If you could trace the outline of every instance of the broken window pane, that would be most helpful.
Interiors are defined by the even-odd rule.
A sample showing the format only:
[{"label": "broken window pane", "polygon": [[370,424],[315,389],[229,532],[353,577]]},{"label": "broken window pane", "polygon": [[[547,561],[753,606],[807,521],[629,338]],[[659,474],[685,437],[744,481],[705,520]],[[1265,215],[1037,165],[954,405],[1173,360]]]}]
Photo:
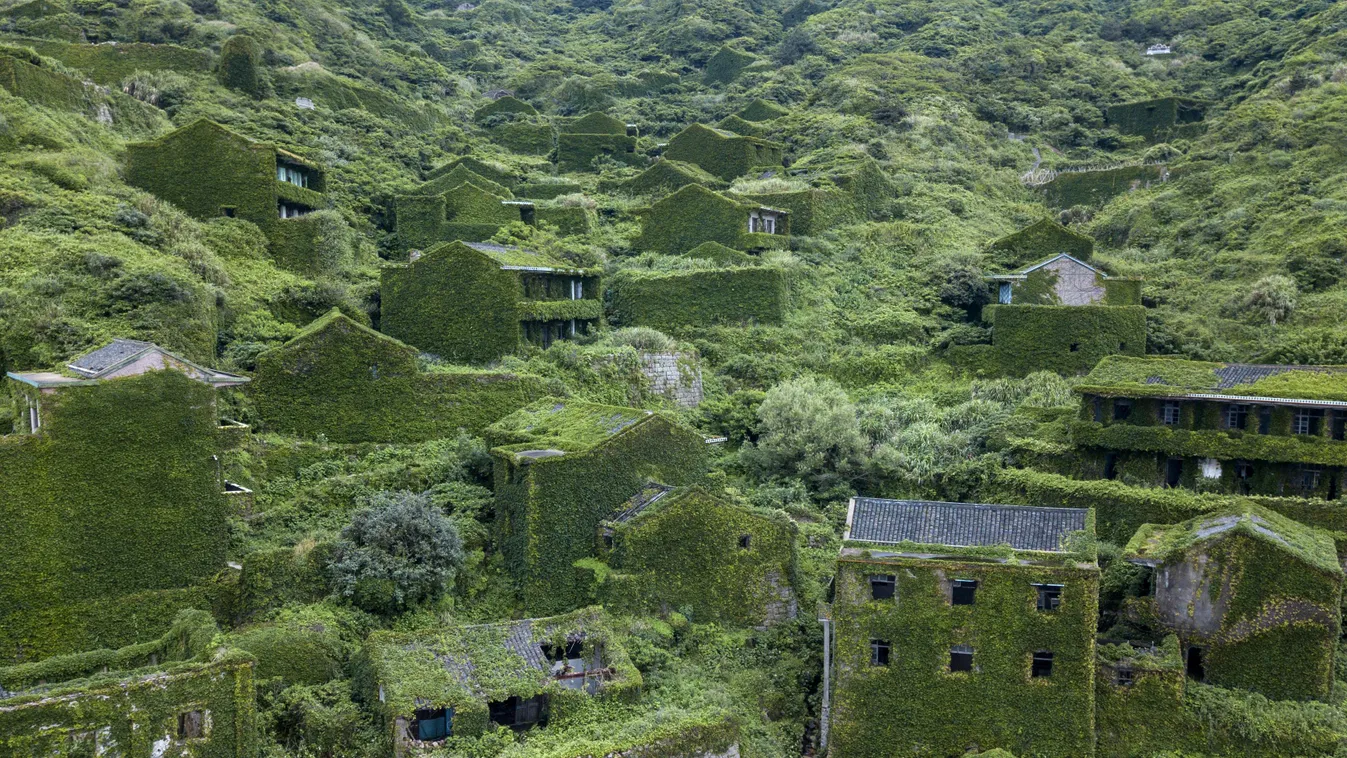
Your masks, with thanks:
[{"label": "broken window pane", "polygon": [[1035,584],[1038,592],[1037,605],[1037,610],[1042,611],[1054,611],[1060,608],[1063,585],[1051,584]]},{"label": "broken window pane", "polygon": [[870,583],[872,599],[877,600],[884,600],[893,598],[896,593],[896,575],[874,575],[870,577]]}]

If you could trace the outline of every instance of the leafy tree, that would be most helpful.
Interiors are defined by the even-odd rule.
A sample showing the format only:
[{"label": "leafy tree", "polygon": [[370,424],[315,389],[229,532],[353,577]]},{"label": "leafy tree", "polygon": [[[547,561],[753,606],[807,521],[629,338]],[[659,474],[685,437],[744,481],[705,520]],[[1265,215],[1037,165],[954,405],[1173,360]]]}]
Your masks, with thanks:
[{"label": "leafy tree", "polygon": [[342,532],[329,568],[336,592],[361,608],[374,613],[390,614],[439,599],[451,585],[464,560],[463,544],[457,528],[444,514],[432,506],[425,495],[405,492],[383,492],[370,498],[367,505],[353,515],[351,523]]},{"label": "leafy tree", "polygon": [[769,477],[801,477],[822,490],[854,477],[864,465],[866,442],[859,428],[856,408],[840,385],[831,380],[806,377],[784,382],[772,388],[766,395],[758,411],[760,434],[757,446],[744,449],[745,458],[750,467]]},{"label": "leafy tree", "polygon": [[1295,310],[1298,291],[1295,281],[1286,276],[1273,274],[1266,276],[1255,283],[1242,303],[1244,307],[1274,327],[1279,320],[1287,318]]}]

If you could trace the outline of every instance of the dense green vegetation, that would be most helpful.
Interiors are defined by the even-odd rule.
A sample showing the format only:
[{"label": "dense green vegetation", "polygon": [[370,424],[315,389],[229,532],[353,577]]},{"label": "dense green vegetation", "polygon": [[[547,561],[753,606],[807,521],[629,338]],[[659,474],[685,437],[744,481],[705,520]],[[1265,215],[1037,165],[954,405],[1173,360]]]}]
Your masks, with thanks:
[{"label": "dense green vegetation", "polygon": [[[220,393],[217,411],[252,426],[243,444],[221,452],[203,389],[169,374],[74,392],[44,438],[21,435],[22,394],[0,407],[1,542],[25,567],[0,578],[0,661],[23,664],[84,649],[131,669],[185,607],[212,612],[223,643],[256,657],[259,750],[266,756],[386,756],[389,732],[364,680],[364,640],[612,602],[610,625],[644,684],[640,701],[581,703],[530,735],[488,729],[438,748],[438,755],[573,758],[651,742],[678,747],[739,745],[745,758],[796,756],[819,739],[822,633],[814,611],[831,579],[851,494],[1097,507],[1101,633],[1140,642],[1155,633],[1127,609],[1143,587],[1121,550],[1142,523],[1172,524],[1221,508],[1223,497],[1046,474],[1076,468],[1077,377],[1110,352],[1218,362],[1347,363],[1347,6],[1327,0],[1090,0],[1050,3],[1033,0],[484,0],[475,6],[423,0],[0,0],[0,371],[54,370],[114,337],[149,340],[206,365],[256,376],[252,387]],[[1130,691],[1095,681],[1101,755],[1330,755],[1347,745],[1341,662],[1323,702],[1283,702],[1155,675]],[[655,472],[736,504],[717,529],[763,520],[776,565],[789,565],[798,617],[758,631],[756,609],[687,602],[685,594],[725,580],[708,572],[639,603],[624,585],[693,559],[681,553],[641,558],[680,532],[631,529],[621,561],[591,560],[598,524]],[[543,496],[525,492],[500,445],[526,445],[523,429],[485,427],[543,396],[662,412],[670,425],[636,448],[550,459],[531,475],[561,489]],[[1011,271],[1066,251],[1117,277],[1141,277],[1140,302],[1062,314],[1067,305],[998,308],[985,276]],[[520,298],[522,283],[481,262],[468,294],[509,301],[483,308],[446,295],[448,254],[427,251],[455,236],[535,249],[554,267],[586,271],[584,301]],[[321,192],[280,183],[193,144],[151,161],[134,147],[204,119],[322,170]],[[698,353],[705,401],[677,409],[641,373],[644,352]],[[370,526],[366,507],[395,500],[434,514],[434,572],[389,545],[418,536],[396,523]],[[1257,497],[1260,504],[1346,540],[1347,522],[1333,506],[1294,497]],[[596,328],[546,348],[527,342],[521,324],[577,319]],[[754,232],[741,216],[751,205],[791,210],[790,238]],[[582,524],[554,511],[511,533],[495,498],[521,514],[546,503],[583,512]],[[733,155],[715,154],[716,133],[698,128],[651,168],[660,147],[696,123],[739,132]],[[213,482],[217,474],[252,489],[250,508],[228,514]],[[1207,364],[1175,364],[1174,386],[1204,386]],[[301,221],[275,219],[273,200],[320,206]],[[243,682],[237,657],[192,664]],[[1304,397],[1307,388],[1272,381],[1259,394]],[[675,460],[679,465],[615,472],[615,462]],[[233,184],[248,184],[243,203],[220,197]],[[1121,373],[1109,381],[1139,385],[1151,375]],[[1147,57],[1146,45],[1164,42],[1174,54]],[[1145,733],[1118,731],[1152,713]],[[258,152],[214,129],[210,139]],[[528,198],[534,215],[499,202]]]}]

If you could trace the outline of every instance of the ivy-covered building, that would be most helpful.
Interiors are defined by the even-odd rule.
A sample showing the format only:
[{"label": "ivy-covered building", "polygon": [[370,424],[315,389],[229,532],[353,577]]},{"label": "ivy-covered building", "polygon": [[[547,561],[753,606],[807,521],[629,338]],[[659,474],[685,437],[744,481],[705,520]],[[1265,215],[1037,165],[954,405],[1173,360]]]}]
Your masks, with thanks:
[{"label": "ivy-covered building", "polygon": [[24,661],[111,644],[125,644],[163,631],[178,609],[204,603],[200,585],[223,566],[228,542],[227,507],[217,455],[239,425],[217,419],[215,388],[242,384],[248,379],[203,367],[146,342],[118,340],[71,362],[63,371],[10,373],[8,382],[19,423],[15,433],[0,438],[0,595],[0,660]]},{"label": "ivy-covered building", "polygon": [[497,543],[522,591],[525,607],[532,612],[561,612],[581,606],[589,601],[593,572],[573,566],[577,560],[595,557],[597,528],[651,480],[677,485],[692,485],[704,475],[707,441],[697,432],[657,412],[552,398],[539,401],[489,426],[486,436],[491,448],[497,516]]},{"label": "ivy-covered building", "polygon": [[492,141],[516,153],[535,155],[545,155],[553,150],[555,142],[555,131],[551,122],[543,116],[530,104],[511,95],[503,95],[477,109],[474,113],[474,120],[486,133]]},{"label": "ivy-covered building", "polygon": [[461,430],[478,435],[488,425],[544,395],[542,379],[508,372],[422,363],[415,348],[357,323],[334,308],[284,345],[260,354],[250,394],[267,429],[308,437],[322,436],[333,442],[414,442],[451,437]]},{"label": "ivy-covered building", "polygon": [[[536,208],[533,202],[516,200],[501,186],[475,175],[470,169],[461,167],[429,181],[414,194],[397,197],[395,204],[395,224],[399,244],[404,252],[427,249],[440,243],[456,241],[477,242],[488,239],[504,226],[518,221],[531,225],[536,224]],[[460,182],[450,187],[445,186],[456,180]]]},{"label": "ivy-covered building", "polygon": [[560,128],[557,137],[556,162],[558,169],[563,172],[590,170],[595,158],[604,157],[620,163],[638,166],[645,159],[637,153],[638,131],[637,127],[602,113],[590,113]]},{"label": "ivy-covered building", "polygon": [[407,264],[385,267],[381,275],[382,331],[425,352],[456,362],[484,364],[529,344],[546,348],[555,341],[568,339],[596,328],[603,313],[598,273],[544,253],[513,247],[482,243],[454,242],[435,246]]},{"label": "ivy-covered building", "polygon": [[1081,397],[1080,414],[1070,429],[1086,476],[1152,486],[1185,487],[1202,491],[1247,495],[1296,496],[1338,500],[1342,495],[1347,464],[1347,367],[1228,364],[1171,359],[1114,357],[1104,360],[1074,389]]},{"label": "ivy-covered building", "polygon": [[1198,100],[1182,97],[1166,97],[1142,101],[1119,104],[1104,109],[1105,122],[1123,134],[1143,136],[1152,140],[1196,137],[1200,132],[1207,104]]},{"label": "ivy-covered building", "polygon": [[[785,270],[777,266],[729,265],[717,268],[674,271],[653,271],[638,269],[621,269],[610,278],[610,322],[620,326],[640,325],[676,333],[708,326],[731,325],[779,324],[784,321],[789,302],[789,282]],[[706,244],[696,249],[705,250]]]},{"label": "ivy-covered building", "polygon": [[561,719],[591,698],[627,703],[638,699],[643,681],[617,636],[610,630],[602,610],[596,606],[560,616],[469,626],[448,626],[423,632],[375,632],[365,645],[372,690],[368,695],[390,730],[397,757],[442,745],[450,737],[475,736],[501,725],[518,731],[544,726],[553,718]]},{"label": "ivy-covered building", "polygon": [[1066,374],[1086,373],[1104,357],[1117,354],[1138,356],[1145,353],[1145,313],[1141,303],[1141,280],[1109,276],[1099,269],[1064,252],[1014,273],[990,276],[998,291],[998,304],[984,308],[984,316],[991,326],[994,350],[999,367],[1007,373],[1020,375],[1040,370],[1051,370]]},{"label": "ivy-covered building", "polygon": [[0,755],[15,756],[154,758],[183,755],[216,758],[253,758],[258,750],[252,658],[244,652],[211,647],[212,638],[219,631],[209,613],[185,610],[162,638],[114,650],[103,649],[0,668]]},{"label": "ivy-covered building", "polygon": [[310,212],[328,207],[325,172],[320,166],[271,144],[256,142],[211,121],[203,118],[154,140],[127,146],[126,182],[170,202],[196,218],[235,217],[255,223],[269,239],[272,255],[281,266],[305,272],[317,263],[316,227],[304,219]]},{"label": "ivy-covered building", "polygon": [[662,158],[638,175],[632,178],[618,183],[611,188],[635,195],[645,195],[660,196],[676,191],[687,185],[696,184],[711,189],[724,189],[728,184],[694,164]]},{"label": "ivy-covered building", "polygon": [[1151,591],[1141,615],[1180,637],[1188,677],[1213,684],[1258,692],[1274,700],[1326,700],[1333,689],[1335,654],[1340,634],[1343,573],[1332,536],[1265,509],[1246,504],[1172,525],[1145,524],[1126,547],[1126,559],[1152,569],[1147,581]]},{"label": "ivy-covered building", "polygon": [[1089,510],[855,498],[850,502],[828,625],[836,629],[826,678],[834,677],[828,746],[832,755],[863,758],[913,754],[952,756],[999,747],[1019,755],[1078,757],[1095,755],[1095,638],[1100,574],[1092,545],[1093,518]]},{"label": "ivy-covered building", "polygon": [[701,487],[677,488],[651,482],[600,524],[598,553],[613,568],[606,590],[614,604],[661,614],[679,610],[698,622],[712,621],[764,626],[796,618],[798,607],[795,591],[797,563],[797,527],[785,513],[751,507],[711,493]]},{"label": "ivy-covered building", "polygon": [[691,163],[727,182],[744,175],[754,168],[781,167],[784,157],[784,148],[781,144],[756,137],[747,136],[700,124],[693,124],[674,136],[664,149],[662,155],[666,159]]},{"label": "ivy-covered building", "polygon": [[1088,263],[1093,256],[1094,242],[1092,237],[1068,228],[1049,218],[1045,218],[1011,234],[995,240],[987,246],[987,254],[996,266],[1007,269],[1016,269],[1046,260],[1064,253],[1076,260]]},{"label": "ivy-covered building", "polygon": [[788,210],[764,206],[760,203],[734,199],[696,184],[688,184],[644,209],[638,210],[642,224],[642,232],[632,243],[635,249],[670,254],[681,254],[707,242],[714,242],[741,250],[757,250],[788,247],[790,231],[790,214]]}]

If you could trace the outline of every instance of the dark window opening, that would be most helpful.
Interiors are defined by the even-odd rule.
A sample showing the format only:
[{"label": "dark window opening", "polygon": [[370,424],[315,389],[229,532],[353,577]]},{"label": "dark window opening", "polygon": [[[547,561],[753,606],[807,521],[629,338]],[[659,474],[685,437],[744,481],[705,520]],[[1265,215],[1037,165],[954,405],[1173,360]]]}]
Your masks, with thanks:
[{"label": "dark window opening", "polygon": [[1181,479],[1183,458],[1168,458],[1166,462],[1165,483],[1167,487],[1178,487]]},{"label": "dark window opening", "polygon": [[1118,669],[1115,673],[1114,681],[1117,686],[1124,687],[1128,687],[1132,685],[1134,681],[1133,669]]},{"label": "dark window opening", "polygon": [[968,646],[956,646],[950,650],[950,659],[949,670],[952,672],[971,672],[973,667],[973,649]]},{"label": "dark window opening", "polygon": [[1246,495],[1250,494],[1252,490],[1253,467],[1251,463],[1247,461],[1235,461],[1235,474],[1240,493]]},{"label": "dark window opening", "polygon": [[1195,646],[1190,646],[1188,650],[1186,665],[1186,672],[1188,677],[1200,682],[1205,681],[1205,668],[1203,658],[1203,648]]},{"label": "dark window opening", "polygon": [[1331,428],[1330,430],[1332,439],[1341,441],[1347,439],[1347,411],[1334,410],[1331,420]]},{"label": "dark window opening", "polygon": [[1036,678],[1046,678],[1051,676],[1053,660],[1053,653],[1046,651],[1037,651],[1033,653],[1031,668],[1031,677]]},{"label": "dark window opening", "polygon": [[1127,343],[1125,341],[1119,343],[1119,347],[1118,348],[1119,352],[1123,352],[1125,351],[1127,347]]},{"label": "dark window opening", "polygon": [[1130,416],[1132,409],[1132,401],[1125,399],[1119,399],[1113,401],[1113,420],[1118,421],[1127,420]]},{"label": "dark window opening", "polygon": [[1271,408],[1259,408],[1259,420],[1258,433],[1263,435],[1270,434],[1271,430],[1271,425],[1272,413]]},{"label": "dark window opening", "polygon": [[1165,401],[1162,407],[1161,414],[1161,423],[1167,426],[1178,426],[1180,422],[1181,414],[1180,404],[1175,401]]},{"label": "dark window opening", "polygon": [[744,534],[740,536],[738,542],[740,549],[749,549],[751,544],[751,535]]},{"label": "dark window opening", "polygon": [[1070,343],[1069,348],[1069,352],[1078,352],[1080,347],[1079,343]]},{"label": "dark window opening", "polygon": [[614,545],[614,536],[610,534],[603,535],[603,540],[605,547],[611,549]]},{"label": "dark window opening", "polygon": [[443,708],[415,709],[411,727],[411,731],[416,740],[423,741],[439,740],[450,736],[451,712]]},{"label": "dark window opening", "polygon": [[1098,397],[1093,397],[1093,409],[1094,421],[1100,424],[1103,420],[1103,406],[1102,399]]},{"label": "dark window opening", "polygon": [[1046,584],[1037,584],[1037,610],[1046,612],[1057,611],[1061,604],[1061,596],[1064,585]]},{"label": "dark window opening", "polygon": [[221,213],[223,217],[231,218],[235,218],[237,213],[237,208],[230,206],[221,207]]},{"label": "dark window opening", "polygon": [[1323,409],[1304,409],[1295,411],[1293,419],[1292,432],[1297,435],[1317,436],[1321,434],[1323,415]]},{"label": "dark window opening", "polygon": [[1227,407],[1226,424],[1228,429],[1236,429],[1241,430],[1246,429],[1248,424],[1249,406],[1241,404],[1232,404]]},{"label": "dark window opening", "polygon": [[884,600],[894,598],[896,593],[896,575],[874,575],[870,577],[871,597],[875,600]]},{"label": "dark window opening", "polygon": [[536,217],[536,210],[534,207],[526,206],[519,206],[520,214],[520,220],[524,223],[530,225],[535,225]]},{"label": "dark window opening", "polygon": [[975,595],[978,584],[977,580],[956,580],[952,583],[951,594],[951,601],[952,605],[975,605]]},{"label": "dark window opening", "polygon": [[178,715],[178,737],[188,739],[203,738],[205,734],[205,720],[203,711],[189,711]]},{"label": "dark window opening", "polygon": [[1298,472],[1298,487],[1305,493],[1311,493],[1318,489],[1323,471],[1323,467],[1319,465],[1302,465]]},{"label": "dark window opening", "polygon": [[583,650],[583,640],[568,640],[565,645],[541,645],[542,651],[549,661],[555,662],[560,661],[580,658]]},{"label": "dark window opening", "polygon": [[891,647],[888,640],[871,640],[871,666],[889,666]]},{"label": "dark window opening", "polygon": [[539,695],[528,699],[522,699],[512,696],[503,701],[496,701],[488,704],[490,722],[513,728],[522,729],[540,723],[545,723],[547,715],[547,695]]},{"label": "dark window opening", "polygon": [[1105,454],[1104,467],[1104,478],[1108,480],[1113,480],[1117,478],[1117,461],[1118,457],[1116,453],[1110,452]]},{"label": "dark window opening", "polygon": [[1339,482],[1341,475],[1341,471],[1334,469],[1330,474],[1328,485],[1327,500],[1338,500],[1340,496],[1339,487]]}]

